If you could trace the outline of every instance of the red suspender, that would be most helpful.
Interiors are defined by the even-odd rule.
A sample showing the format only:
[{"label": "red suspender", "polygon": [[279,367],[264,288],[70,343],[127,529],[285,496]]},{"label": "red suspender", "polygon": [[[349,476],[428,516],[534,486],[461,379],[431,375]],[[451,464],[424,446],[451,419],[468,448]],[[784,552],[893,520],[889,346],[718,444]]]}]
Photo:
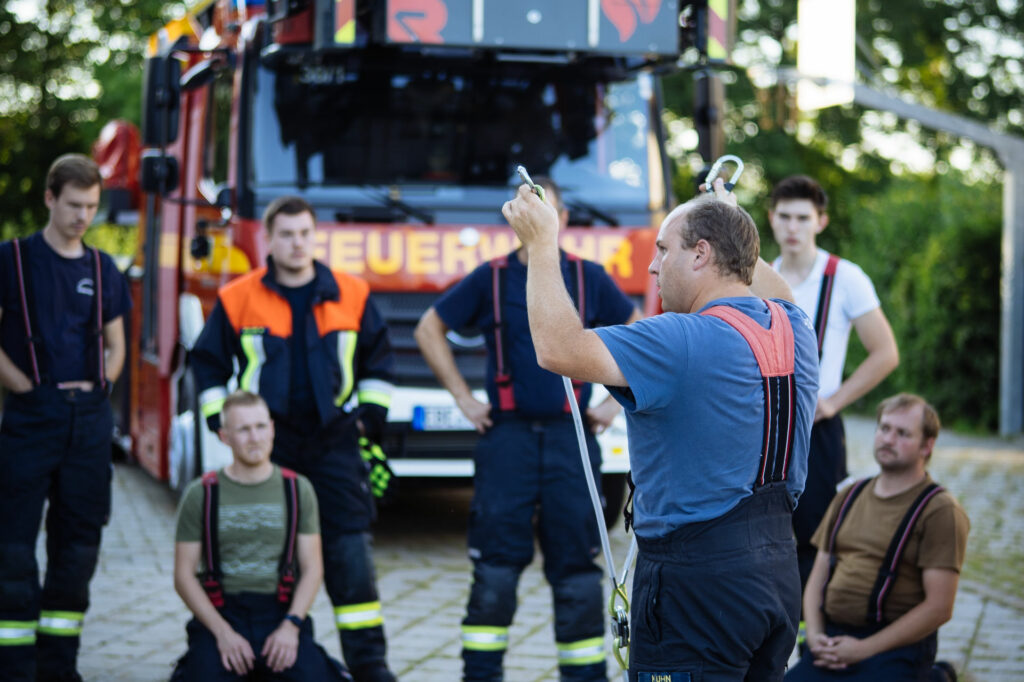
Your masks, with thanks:
[{"label": "red suspender", "polygon": [[[39,361],[36,346],[38,339],[34,338],[29,305],[29,291],[27,285],[20,240],[16,238],[12,240],[15,254],[15,265],[18,282],[23,321],[28,339],[28,348],[34,382],[37,386],[42,383]],[[99,249],[88,249],[93,252],[96,310],[97,322],[96,327],[98,351],[98,383],[101,388],[106,388],[103,328],[102,287],[101,260]]]},{"label": "red suspender", "polygon": [[[935,483],[930,483],[908,508],[890,543],[885,557],[880,565],[878,575],[868,601],[868,620],[877,623],[884,623],[884,603],[898,574],[899,563],[913,528],[924,509],[933,497],[946,490]],[[822,612],[824,609],[827,587],[833,576],[837,560],[835,549],[836,541],[840,527],[847,517],[856,499],[873,479],[866,478],[858,481],[849,489],[838,511],[830,533],[825,550],[830,554],[829,572],[822,589]]]},{"label": "red suspender", "polygon": [[202,483],[204,489],[203,512],[203,529],[202,548],[205,561],[205,568],[200,579],[202,585],[214,607],[221,608],[224,604],[224,597],[221,580],[218,533],[218,483],[216,470],[203,474]]},{"label": "red suspender", "polygon": [[95,292],[97,323],[98,367],[99,376],[98,383],[101,388],[105,388],[107,383],[105,375],[104,341],[103,334],[102,282],[100,253],[98,249],[92,249],[94,257],[95,275]]},{"label": "red suspender", "polygon": [[[512,377],[512,370],[509,355],[509,341],[503,312],[504,308],[504,301],[503,297],[505,276],[508,265],[508,254],[491,260],[492,286],[492,303],[495,321],[496,381],[499,401],[499,410],[504,411],[514,411],[516,407]],[[584,261],[577,256],[566,252],[566,257],[569,262],[575,263],[576,277],[577,306],[582,324],[586,327],[586,307]],[[573,380],[572,385],[577,401],[581,399],[584,382]],[[567,398],[563,409],[567,413],[571,411]]]},{"label": "red suspender", "polygon": [[507,335],[503,313],[504,308],[502,296],[505,277],[507,271],[508,255],[493,259],[490,263],[492,275],[492,302],[495,319],[496,381],[499,399],[499,409],[503,411],[511,411],[516,409],[512,380],[508,358]]},{"label": "red suspender", "polygon": [[[203,510],[202,547],[205,566],[199,580],[215,608],[221,608],[225,602],[221,579],[218,533],[218,511],[219,501],[217,471],[210,471],[201,478],[204,491]],[[299,498],[296,472],[280,466],[284,487],[286,511],[286,538],[279,565],[279,579],[277,589],[277,600],[284,604],[290,604],[294,591],[297,575],[296,562],[297,527],[299,515]]]},{"label": "red suspender", "polygon": [[755,487],[786,479],[795,423],[794,339],[790,320],[781,306],[773,301],[765,300],[771,316],[770,328],[766,329],[739,310],[726,306],[713,306],[701,314],[720,318],[743,336],[754,355],[762,375],[765,406],[764,429],[761,464]]},{"label": "red suspender", "polygon": [[829,254],[822,280],[814,326],[816,334],[819,359],[821,359],[824,337],[827,326],[832,292],[837,268],[840,258],[834,254]]},{"label": "red suspender", "polygon": [[23,316],[23,322],[26,330],[29,354],[32,367],[34,384],[38,385],[42,383],[40,373],[39,366],[31,322],[26,290],[26,285],[19,239],[15,238],[12,242],[15,254],[15,264],[19,287],[19,293]]},{"label": "red suspender", "polygon": [[283,604],[290,604],[292,599],[296,582],[296,567],[295,554],[297,538],[297,526],[299,513],[298,504],[298,489],[296,473],[288,468],[280,467],[285,489],[285,495],[287,516],[286,521],[286,537],[284,549],[279,567],[279,578],[277,594],[278,601]]},{"label": "red suspender", "polygon": [[877,623],[883,623],[883,610],[885,601],[898,574],[898,567],[908,539],[917,520],[930,500],[945,489],[935,483],[931,483],[920,493],[918,497],[910,507],[893,537],[881,567],[869,600],[869,618]]}]

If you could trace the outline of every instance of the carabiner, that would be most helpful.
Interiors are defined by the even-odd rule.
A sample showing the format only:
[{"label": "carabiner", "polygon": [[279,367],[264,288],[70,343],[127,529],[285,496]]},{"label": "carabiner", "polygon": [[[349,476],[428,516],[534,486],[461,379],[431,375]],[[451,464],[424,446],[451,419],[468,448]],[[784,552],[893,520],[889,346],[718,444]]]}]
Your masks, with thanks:
[{"label": "carabiner", "polygon": [[710,193],[714,193],[713,182],[718,176],[725,162],[733,162],[736,166],[736,170],[724,186],[727,191],[731,191],[735,186],[744,170],[744,163],[738,156],[732,155],[723,155],[715,161],[708,173],[705,182],[706,192]]}]

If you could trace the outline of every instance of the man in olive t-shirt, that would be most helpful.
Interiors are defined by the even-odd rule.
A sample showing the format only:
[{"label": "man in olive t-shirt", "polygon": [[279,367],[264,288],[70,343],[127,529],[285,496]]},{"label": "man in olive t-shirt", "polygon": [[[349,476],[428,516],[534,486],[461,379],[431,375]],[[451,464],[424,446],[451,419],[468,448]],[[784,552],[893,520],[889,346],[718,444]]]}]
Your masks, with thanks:
[{"label": "man in olive t-shirt", "polygon": [[[787,682],[841,679],[845,681],[870,680],[924,680],[935,661],[938,628],[951,618],[960,569],[965,557],[969,520],[954,496],[934,484],[926,469],[939,429],[938,414],[918,395],[898,394],[879,404],[874,447],[881,474],[860,486],[859,493],[846,487],[835,496],[811,541],[819,549],[803,597],[808,649],[797,666],[786,675]],[[904,539],[901,553],[887,561],[887,554],[896,534]],[[889,561],[897,561],[895,573],[886,582],[880,568]],[[899,531],[905,518],[911,519],[903,533]]]},{"label": "man in olive t-shirt", "polygon": [[279,597],[282,580],[282,557],[288,536],[288,497],[282,469],[270,462],[274,431],[268,408],[260,396],[241,390],[225,399],[220,437],[233,451],[233,463],[216,473],[216,515],[208,514],[217,532],[210,538],[216,544],[219,567],[218,585],[207,588],[197,574],[197,568],[210,569],[204,545],[207,494],[203,481],[195,481],[187,488],[180,504],[177,521],[174,576],[176,590],[196,617],[187,626],[189,649],[177,666],[173,680],[236,680],[253,673],[270,680],[351,680],[340,664],[332,659],[314,642],[311,622],[306,615],[321,584],[323,572],[316,495],[308,479],[294,473],[296,507],[294,550],[299,572],[290,600]]}]

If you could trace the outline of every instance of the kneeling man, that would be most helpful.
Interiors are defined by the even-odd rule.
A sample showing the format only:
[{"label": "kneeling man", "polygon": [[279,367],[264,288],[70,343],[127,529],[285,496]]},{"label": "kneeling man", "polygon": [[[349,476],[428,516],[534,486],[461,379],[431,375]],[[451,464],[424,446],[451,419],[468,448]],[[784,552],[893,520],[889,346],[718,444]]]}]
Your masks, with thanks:
[{"label": "kneeling man", "polygon": [[314,642],[311,622],[307,615],[322,581],[323,571],[316,495],[307,478],[270,463],[275,430],[265,401],[259,396],[242,390],[225,399],[219,436],[232,449],[233,463],[192,483],[183,496],[177,519],[174,576],[175,588],[194,616],[187,626],[189,648],[171,679],[192,680],[351,680],[346,671]]}]

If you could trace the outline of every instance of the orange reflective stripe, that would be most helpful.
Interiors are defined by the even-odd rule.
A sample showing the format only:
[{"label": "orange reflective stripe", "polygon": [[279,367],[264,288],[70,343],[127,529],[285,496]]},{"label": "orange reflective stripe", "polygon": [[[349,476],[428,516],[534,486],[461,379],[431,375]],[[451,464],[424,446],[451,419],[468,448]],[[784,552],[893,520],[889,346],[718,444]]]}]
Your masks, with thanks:
[{"label": "orange reflective stripe", "polygon": [[789,318],[780,305],[770,300],[765,300],[771,316],[770,328],[766,329],[743,313],[728,306],[714,306],[706,310],[702,314],[719,318],[731,326],[744,337],[754,354],[763,377],[785,376],[794,372],[794,338]]},{"label": "orange reflective stripe", "polygon": [[286,299],[265,287],[261,281],[267,270],[264,266],[234,280],[221,288],[219,296],[227,316],[235,332],[239,333],[246,328],[265,328],[270,335],[281,338],[290,338],[292,331],[292,315],[290,306]]},{"label": "orange reflective stripe", "polygon": [[340,292],[339,301],[324,301],[314,306],[314,312],[319,333],[322,337],[333,331],[350,330],[359,330],[362,317],[369,293],[369,284],[363,279],[339,272],[333,272],[336,281]]}]

